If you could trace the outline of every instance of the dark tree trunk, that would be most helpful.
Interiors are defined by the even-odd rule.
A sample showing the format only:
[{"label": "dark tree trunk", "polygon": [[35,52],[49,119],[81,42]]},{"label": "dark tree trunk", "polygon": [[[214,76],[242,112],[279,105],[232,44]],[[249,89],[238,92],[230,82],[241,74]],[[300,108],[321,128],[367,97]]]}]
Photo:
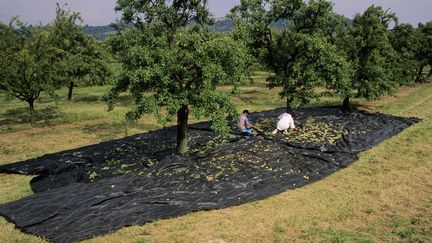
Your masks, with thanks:
[{"label": "dark tree trunk", "polygon": [[188,130],[187,126],[188,124],[188,120],[189,110],[187,105],[183,105],[177,113],[177,153],[182,154],[183,154],[187,153],[188,149],[188,138],[187,134]]},{"label": "dark tree trunk", "polygon": [[293,111],[292,104],[291,100],[287,98],[287,102],[286,111],[288,113],[293,117],[295,117],[295,115]]},{"label": "dark tree trunk", "polygon": [[421,67],[419,69],[415,82],[418,83],[422,81],[421,78],[422,80],[422,75],[424,67],[424,65],[421,65]]},{"label": "dark tree trunk", "polygon": [[73,80],[72,83],[71,81],[69,85],[68,89],[69,87],[68,96],[68,100],[71,100],[72,99],[74,84]]},{"label": "dark tree trunk", "polygon": [[36,115],[34,107],[34,100],[32,99],[28,100],[27,101],[29,105],[30,115],[31,120],[31,124],[34,128],[36,125]]},{"label": "dark tree trunk", "polygon": [[343,101],[342,110],[345,111],[349,111],[350,109],[350,97],[345,97]]}]

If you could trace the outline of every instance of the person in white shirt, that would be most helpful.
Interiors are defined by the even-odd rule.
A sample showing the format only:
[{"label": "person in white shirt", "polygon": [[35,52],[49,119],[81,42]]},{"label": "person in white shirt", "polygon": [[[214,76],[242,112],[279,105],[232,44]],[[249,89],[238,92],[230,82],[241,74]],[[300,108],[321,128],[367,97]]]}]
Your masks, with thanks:
[{"label": "person in white shirt", "polygon": [[289,113],[283,113],[278,117],[279,121],[277,123],[277,127],[272,133],[273,135],[277,133],[279,131],[284,131],[285,134],[289,128],[295,130],[296,129],[293,118],[292,117]]}]

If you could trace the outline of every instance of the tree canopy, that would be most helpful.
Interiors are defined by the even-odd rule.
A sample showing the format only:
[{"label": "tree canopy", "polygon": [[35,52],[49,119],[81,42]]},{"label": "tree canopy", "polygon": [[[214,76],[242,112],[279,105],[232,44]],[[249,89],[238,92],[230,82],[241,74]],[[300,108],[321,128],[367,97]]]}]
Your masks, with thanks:
[{"label": "tree canopy", "polygon": [[344,107],[349,106],[349,97],[359,97],[371,100],[380,98],[383,94],[390,93],[400,84],[395,80],[394,69],[396,54],[389,41],[389,35],[388,30],[391,23],[398,23],[395,14],[384,10],[381,7],[371,6],[362,14],[357,14],[353,20],[349,34],[346,39],[342,49],[344,49],[348,58],[352,64],[353,72],[354,72],[349,86],[350,92],[346,92],[346,96],[344,102]]},{"label": "tree canopy", "polygon": [[[236,110],[229,97],[231,92],[225,92],[218,86],[230,86],[235,90],[246,69],[245,62],[247,54],[244,48],[226,35],[212,33],[205,29],[204,24],[211,24],[210,14],[207,9],[207,1],[173,1],[170,5],[165,1],[142,1],[136,2],[119,0],[116,9],[122,11],[125,23],[134,23],[135,28],[123,30],[120,34],[112,37],[111,41],[113,48],[122,57],[123,67],[123,74],[109,94],[111,108],[113,102],[120,92],[129,89],[135,101],[135,105],[127,115],[130,120],[135,120],[146,114],[154,114],[164,123],[171,121],[177,116],[177,153],[187,153],[187,128],[190,109],[193,108],[193,113],[197,118],[204,117],[211,118],[213,122],[213,128],[223,134],[228,131],[226,116],[235,114]],[[192,27],[185,28],[188,22],[193,20],[196,24]]]},{"label": "tree canopy", "polygon": [[102,44],[98,42],[90,36],[84,33],[83,27],[81,26],[82,20],[79,13],[63,9],[57,2],[56,13],[56,17],[52,24],[52,33],[51,38],[52,44],[62,51],[60,55],[61,59],[58,77],[59,85],[66,85],[69,87],[68,100],[72,98],[73,87],[77,84],[104,84],[110,73],[107,65],[108,53],[103,49]]},{"label": "tree canopy", "polygon": [[[269,66],[275,74],[267,80],[269,88],[282,87],[281,97],[287,98],[287,110],[291,112],[292,108],[308,103],[312,98],[316,98],[314,87],[325,86],[327,82],[331,82],[336,86],[344,86],[350,76],[350,69],[345,57],[330,41],[326,33],[330,27],[331,21],[334,16],[332,12],[332,5],[329,1],[321,0],[313,0],[306,2],[299,0],[242,0],[240,5],[232,9],[230,16],[236,25],[237,36],[247,39],[246,43],[254,56]],[[288,21],[286,28],[279,30],[272,29],[271,24],[278,21]]]},{"label": "tree canopy", "polygon": [[418,29],[409,24],[401,24],[395,26],[389,33],[389,40],[393,48],[396,53],[394,57],[392,70],[393,74],[394,80],[395,81],[402,85],[410,84],[416,79],[419,68],[421,62],[417,58],[417,56],[421,50],[422,46],[422,38],[421,34]]},{"label": "tree canopy", "polygon": [[15,97],[29,104],[32,125],[36,125],[36,116],[34,106],[34,102],[40,95],[44,91],[53,92],[56,75],[58,69],[57,60],[59,50],[50,44],[50,33],[43,26],[28,27],[17,19],[13,18],[8,27],[2,24],[0,28],[0,56],[3,56],[0,60],[0,88]]},{"label": "tree canopy", "polygon": [[424,24],[420,23],[418,26],[418,30],[420,34],[420,48],[416,56],[418,61],[420,62],[419,73],[418,78],[417,76],[417,81],[421,81],[421,76],[423,69],[426,65],[430,65],[431,69],[428,75],[428,77],[432,77],[432,21]]}]

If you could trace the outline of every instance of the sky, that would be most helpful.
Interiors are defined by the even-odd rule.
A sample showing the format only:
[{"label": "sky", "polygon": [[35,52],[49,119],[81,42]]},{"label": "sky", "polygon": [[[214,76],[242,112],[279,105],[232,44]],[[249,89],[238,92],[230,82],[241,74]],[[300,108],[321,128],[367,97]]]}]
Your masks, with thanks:
[{"label": "sky", "polygon": [[[114,12],[115,0],[0,0],[0,21],[7,24],[13,16],[19,15],[20,19],[29,24],[47,23],[53,20],[55,15],[55,5],[57,1],[62,4],[67,2],[71,10],[80,12],[84,20],[84,24],[93,25],[103,25],[110,24],[119,15]],[[416,26],[420,22],[424,23],[432,20],[432,0],[333,0],[335,12],[342,14],[349,18],[353,18],[356,13],[361,13],[369,6],[373,4],[381,6],[385,9],[389,9],[397,14],[401,23],[410,23]],[[224,17],[232,7],[239,3],[241,0],[209,0],[209,6],[212,12],[215,17]]]}]

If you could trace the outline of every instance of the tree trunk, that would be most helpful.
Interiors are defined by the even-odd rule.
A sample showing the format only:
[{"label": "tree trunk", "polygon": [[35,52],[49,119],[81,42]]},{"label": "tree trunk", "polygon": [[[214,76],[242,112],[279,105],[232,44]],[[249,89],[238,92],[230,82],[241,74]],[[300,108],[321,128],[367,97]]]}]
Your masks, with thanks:
[{"label": "tree trunk", "polygon": [[422,75],[424,67],[424,65],[421,65],[418,72],[415,82],[417,83],[421,82]]},{"label": "tree trunk", "polygon": [[430,70],[428,74],[428,78],[431,78],[432,76],[432,63],[430,66]]},{"label": "tree trunk", "polygon": [[293,117],[295,116],[293,111],[291,103],[292,103],[291,100],[287,98],[287,102],[286,111],[288,113]]},{"label": "tree trunk", "polygon": [[343,111],[349,111],[350,109],[350,96],[349,98],[348,96],[344,98],[342,108]]},{"label": "tree trunk", "polygon": [[36,125],[36,115],[34,107],[34,100],[27,100],[27,101],[29,105],[30,115],[31,120],[31,124],[34,128]]},{"label": "tree trunk", "polygon": [[73,90],[74,86],[74,82],[72,80],[69,85],[68,98],[68,100],[71,100],[72,98]]},{"label": "tree trunk", "polygon": [[183,105],[177,113],[177,153],[182,154],[183,154],[187,153],[188,149],[188,138],[187,134],[188,130],[187,126],[188,124],[188,120],[189,110],[187,105]]}]

